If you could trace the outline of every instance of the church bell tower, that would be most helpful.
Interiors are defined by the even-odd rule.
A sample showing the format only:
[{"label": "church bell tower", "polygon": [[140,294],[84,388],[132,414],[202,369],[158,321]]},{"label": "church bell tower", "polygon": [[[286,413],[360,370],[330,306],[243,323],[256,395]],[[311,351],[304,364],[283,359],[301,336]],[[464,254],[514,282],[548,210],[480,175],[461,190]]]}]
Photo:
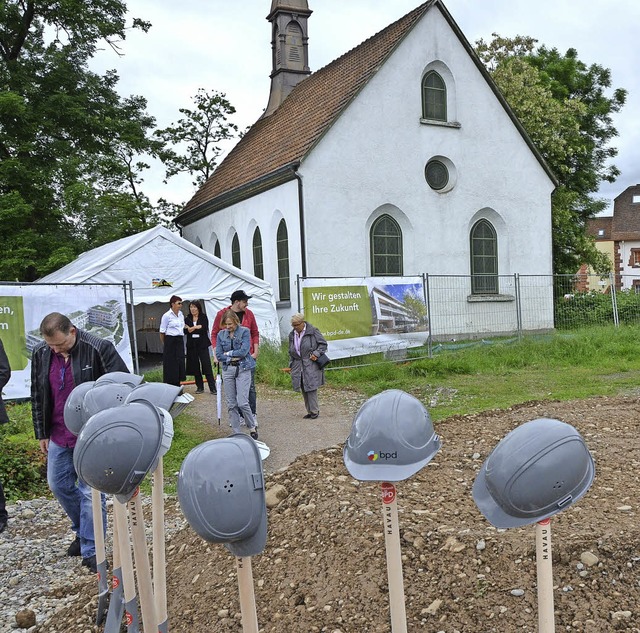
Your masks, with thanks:
[{"label": "church bell tower", "polygon": [[271,85],[268,105],[262,117],[269,116],[278,108],[296,85],[311,73],[308,62],[308,18],[312,12],[308,7],[308,0],[272,0],[270,12],[266,19],[272,23],[272,60]]}]

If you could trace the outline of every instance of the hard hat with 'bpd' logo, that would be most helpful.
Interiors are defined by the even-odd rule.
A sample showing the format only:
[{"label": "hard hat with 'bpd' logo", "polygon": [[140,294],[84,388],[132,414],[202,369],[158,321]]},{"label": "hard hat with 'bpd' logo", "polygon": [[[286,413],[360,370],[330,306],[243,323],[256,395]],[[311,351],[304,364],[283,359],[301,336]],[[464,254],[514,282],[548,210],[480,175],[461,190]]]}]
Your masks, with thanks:
[{"label": "hard hat with 'bpd' logo", "polygon": [[401,481],[416,473],[428,463],[441,447],[441,440],[434,430],[428,411],[418,399],[401,390],[387,390],[371,398],[365,402],[355,416],[350,434],[345,444],[343,455],[345,466],[353,477],[360,480],[385,481]]},{"label": "hard hat with 'bpd' logo", "polygon": [[594,478],[595,469],[593,460],[583,439],[576,429],[570,425],[554,419],[541,418],[520,425],[501,440],[483,464],[473,486],[473,498],[482,514],[497,528],[519,527],[546,519],[570,506],[587,492]]}]

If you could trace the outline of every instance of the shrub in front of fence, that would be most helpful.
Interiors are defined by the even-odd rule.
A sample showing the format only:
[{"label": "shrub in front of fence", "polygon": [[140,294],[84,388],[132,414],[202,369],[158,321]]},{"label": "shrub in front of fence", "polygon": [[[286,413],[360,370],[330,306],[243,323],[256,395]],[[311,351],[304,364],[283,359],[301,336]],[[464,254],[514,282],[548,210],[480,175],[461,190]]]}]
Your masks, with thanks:
[{"label": "shrub in front of fence", "polygon": [[581,293],[571,293],[556,297],[554,310],[555,328],[560,329],[574,329],[583,327],[615,324],[616,318],[620,324],[640,324],[640,295],[631,290],[616,291],[615,295],[593,291]]}]

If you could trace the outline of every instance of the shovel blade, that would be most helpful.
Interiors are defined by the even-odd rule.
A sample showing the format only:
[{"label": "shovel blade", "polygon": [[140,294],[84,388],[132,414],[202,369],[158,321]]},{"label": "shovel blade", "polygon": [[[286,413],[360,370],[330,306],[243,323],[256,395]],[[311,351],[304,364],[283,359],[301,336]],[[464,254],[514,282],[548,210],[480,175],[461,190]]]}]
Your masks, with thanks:
[{"label": "shovel blade", "polygon": [[109,604],[105,626],[104,633],[119,633],[124,614],[125,607],[123,593],[121,568],[116,568],[113,573],[114,580],[113,584],[114,586]]}]

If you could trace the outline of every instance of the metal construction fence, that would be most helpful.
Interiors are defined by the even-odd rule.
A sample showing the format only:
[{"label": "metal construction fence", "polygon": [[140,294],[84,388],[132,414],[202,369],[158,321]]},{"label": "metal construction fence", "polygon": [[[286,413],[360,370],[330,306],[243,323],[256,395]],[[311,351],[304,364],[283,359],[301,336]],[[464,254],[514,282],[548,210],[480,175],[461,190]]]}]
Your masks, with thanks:
[{"label": "metal construction fence", "polygon": [[424,275],[431,338],[433,342],[459,340],[470,340],[500,336],[522,336],[526,334],[601,325],[640,324],[640,273],[638,279],[620,275],[603,276],[582,274],[572,275],[515,275],[499,276],[497,280],[497,292],[485,295],[471,293],[472,276]]}]

